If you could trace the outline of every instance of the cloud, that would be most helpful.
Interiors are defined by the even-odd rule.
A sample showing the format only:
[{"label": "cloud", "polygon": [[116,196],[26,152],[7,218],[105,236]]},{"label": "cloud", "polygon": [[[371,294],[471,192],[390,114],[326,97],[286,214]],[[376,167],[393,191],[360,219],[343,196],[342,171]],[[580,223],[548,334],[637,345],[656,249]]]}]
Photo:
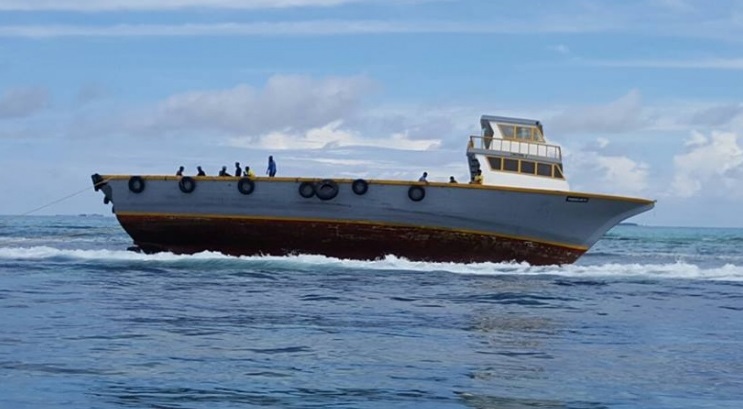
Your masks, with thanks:
[{"label": "cloud", "polygon": [[336,6],[361,1],[359,0],[92,0],[36,0],[32,1],[24,0],[0,0],[0,10],[35,11],[81,11],[85,12],[131,10],[159,10],[193,8],[252,9],[306,7],[321,7]]},{"label": "cloud", "polygon": [[[546,3],[517,14],[505,7],[497,6],[493,9],[502,11],[503,18],[496,25],[476,20],[453,21],[447,17],[433,22],[407,19],[353,20],[271,21],[245,23],[235,22],[164,24],[128,24],[12,25],[0,26],[0,36],[42,38],[72,36],[100,37],[147,36],[257,36],[437,33],[508,34],[532,35],[550,33],[579,34],[608,33],[628,33],[652,37],[700,38],[740,42],[743,37],[743,28],[735,2],[716,2],[711,6],[705,3],[679,0],[651,0],[659,7],[648,7],[648,1],[604,3],[600,6],[583,0],[566,0],[562,2]],[[186,13],[208,10],[231,10],[282,9],[302,7],[333,7],[358,3],[393,4],[398,8],[441,0],[412,0],[402,1],[376,0],[163,0],[0,0],[0,10],[98,12],[96,11],[177,10]],[[594,64],[641,66],[648,64],[664,67],[729,67],[736,70],[739,65],[738,61],[710,60],[706,65],[698,60],[682,61],[662,61],[595,61]],[[409,7],[410,15],[426,15],[431,9]],[[556,52],[570,51],[563,45],[557,45]]]},{"label": "cloud", "polygon": [[672,60],[649,59],[645,60],[586,60],[582,62],[589,65],[607,67],[630,68],[646,68],[669,69],[698,69],[721,70],[743,70],[743,58],[708,58],[706,59]]},{"label": "cloud", "polygon": [[743,104],[739,103],[717,105],[703,109],[693,114],[689,120],[690,123],[703,126],[707,126],[720,127],[728,124],[736,118],[743,114]]},{"label": "cloud", "polygon": [[0,119],[19,118],[27,117],[36,113],[46,107],[49,102],[49,96],[48,92],[45,88],[37,87],[27,87],[23,88],[15,88],[6,90],[0,97]]},{"label": "cloud", "polygon": [[690,1],[686,0],[653,0],[653,4],[654,3],[666,9],[678,12],[692,12],[698,10]]},{"label": "cloud", "polygon": [[601,179],[603,186],[611,186],[615,191],[633,194],[640,194],[646,191],[648,184],[648,174],[649,168],[646,164],[637,162],[625,156],[603,156],[597,155],[594,159],[598,168],[602,173]]},{"label": "cloud", "polygon": [[730,102],[710,100],[680,99],[676,98],[671,99],[665,98],[656,100],[651,103],[642,104],[641,114],[642,119],[638,128],[633,130],[651,130],[655,132],[681,132],[681,135],[688,135],[689,129],[725,130],[732,131],[743,128],[743,105],[738,102]]},{"label": "cloud", "polygon": [[743,198],[743,151],[741,147],[738,134],[730,132],[718,132],[714,131],[708,136],[698,132],[693,132],[686,144],[687,152],[674,156],[674,163],[675,175],[668,195],[686,198],[704,193],[716,196],[725,196],[734,195]]},{"label": "cloud", "polygon": [[375,147],[396,150],[422,151],[441,148],[461,150],[466,144],[467,136],[478,131],[478,111],[471,107],[404,105],[369,105],[368,100],[377,87],[376,83],[367,77],[359,76],[316,78],[297,75],[274,75],[262,86],[239,84],[229,88],[176,93],[150,105],[122,108],[88,109],[75,111],[75,117],[66,128],[70,137],[87,139],[100,136],[115,137],[121,140],[157,141],[177,137],[181,143],[187,141],[237,147],[265,149],[335,149],[345,147]]},{"label": "cloud", "polygon": [[123,128],[132,133],[162,134],[175,133],[209,133],[223,136],[256,138],[261,135],[277,131],[300,132],[323,126],[353,114],[364,96],[373,86],[373,82],[364,76],[346,77],[331,77],[320,79],[296,75],[277,75],[270,77],[262,89],[244,83],[228,89],[186,92],[170,96],[152,108],[126,114],[121,120]]},{"label": "cloud", "polygon": [[562,150],[566,176],[572,188],[579,191],[592,191],[613,194],[622,194],[636,196],[643,196],[649,193],[652,180],[651,176],[655,176],[648,164],[634,159],[626,147],[615,147],[610,139],[605,137],[595,137],[575,145],[563,145]]},{"label": "cloud", "polygon": [[12,25],[0,26],[0,37],[44,38],[67,37],[144,37],[151,36],[166,37],[189,36],[307,36],[401,34],[448,33],[455,34],[524,34],[547,33],[574,33],[604,31],[608,28],[597,23],[589,23],[572,25],[566,22],[555,22],[533,23],[526,26],[522,24],[504,23],[496,25],[470,22],[440,21],[344,20],[309,20],[307,21],[280,21],[244,23],[227,22],[206,24],[200,23],[172,24],[121,24],[108,26],[94,25]]},{"label": "cloud", "polygon": [[602,190],[607,193],[616,194],[641,195],[648,191],[650,170],[649,165],[636,161],[625,155],[614,153],[607,154],[610,143],[608,139],[600,137],[593,141],[589,141],[584,147],[573,152],[568,148],[563,149],[565,160],[567,177],[573,187],[579,190]]},{"label": "cloud", "polygon": [[582,132],[597,133],[619,133],[641,128],[649,124],[642,106],[641,95],[638,90],[634,89],[623,96],[607,104],[590,106],[577,106],[566,109],[561,113],[546,121],[556,133],[578,133]]},{"label": "cloud", "polygon": [[84,105],[91,102],[107,97],[109,95],[109,91],[106,88],[99,84],[91,83],[86,83],[81,86],[75,98],[76,103],[80,105]]},{"label": "cloud", "polygon": [[552,46],[551,49],[556,52],[563,55],[567,55],[571,52],[568,46],[567,46],[563,44],[557,44],[559,45]]},{"label": "cloud", "polygon": [[440,148],[441,142],[436,139],[411,139],[407,133],[396,133],[389,136],[379,138],[363,137],[359,131],[341,128],[343,123],[340,119],[320,127],[310,129],[305,132],[296,132],[274,131],[261,136],[255,142],[253,138],[233,138],[227,143],[233,146],[244,147],[257,147],[276,150],[297,149],[335,149],[347,147],[374,147],[401,150],[415,150],[419,151]]}]

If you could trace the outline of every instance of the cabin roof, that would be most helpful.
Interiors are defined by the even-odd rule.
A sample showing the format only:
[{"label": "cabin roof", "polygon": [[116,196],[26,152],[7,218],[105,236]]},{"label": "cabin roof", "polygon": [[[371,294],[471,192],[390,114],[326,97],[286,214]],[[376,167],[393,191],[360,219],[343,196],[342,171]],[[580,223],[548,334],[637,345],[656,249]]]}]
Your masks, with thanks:
[{"label": "cabin roof", "polygon": [[539,127],[541,125],[538,120],[518,118],[500,116],[486,115],[482,115],[480,121],[481,127],[486,128],[486,127],[492,130],[491,122],[506,124],[533,126]]}]

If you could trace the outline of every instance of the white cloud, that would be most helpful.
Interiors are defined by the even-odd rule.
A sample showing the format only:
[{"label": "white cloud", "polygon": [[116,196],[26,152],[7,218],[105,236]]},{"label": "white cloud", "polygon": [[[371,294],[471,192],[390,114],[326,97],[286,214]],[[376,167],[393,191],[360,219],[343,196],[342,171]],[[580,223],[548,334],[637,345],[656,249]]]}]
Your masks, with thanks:
[{"label": "white cloud", "polygon": [[647,68],[670,69],[699,69],[722,70],[743,70],[743,58],[696,58],[685,60],[664,60],[658,59],[636,60],[585,60],[584,63],[591,65],[607,67],[632,68]]},{"label": "white cloud", "polygon": [[[517,17],[509,13],[495,24],[475,20],[453,21],[447,19],[436,21],[413,21],[401,18],[397,21],[383,20],[343,20],[236,23],[224,22],[209,24],[197,23],[176,24],[64,25],[8,25],[0,27],[0,36],[17,37],[106,36],[184,36],[239,35],[245,36],[383,34],[388,33],[468,33],[517,34],[528,35],[550,33],[590,34],[599,32],[630,33],[653,37],[703,38],[739,42],[743,36],[743,27],[735,2],[716,2],[712,7],[704,3],[679,0],[651,0],[661,7],[648,7],[648,1],[604,3],[599,5],[581,0],[566,0],[561,2],[547,3],[537,8],[531,8],[524,14]],[[79,12],[145,10],[184,10],[188,12],[199,12],[205,9],[230,10],[278,9],[301,7],[331,7],[357,3],[392,4],[397,7],[436,0],[230,0],[0,0],[0,10],[47,11],[74,11]],[[598,64],[625,64],[643,66],[648,63],[664,67],[727,67],[738,70],[739,61],[711,60],[705,65],[696,59],[688,61],[597,61]],[[555,50],[562,53],[570,51],[563,45],[558,45]],[[410,15],[426,15],[414,9]]]},{"label": "white cloud", "polygon": [[707,108],[702,108],[700,109],[690,117],[689,122],[695,125],[709,126],[718,127],[726,125],[732,122],[739,117],[743,117],[743,103],[728,103],[726,104],[717,104]]},{"label": "white cloud", "polygon": [[157,36],[163,37],[174,36],[316,36],[339,35],[448,33],[497,34],[572,33],[604,31],[608,28],[597,24],[581,24],[573,25],[561,22],[554,23],[546,22],[544,24],[534,23],[528,25],[512,23],[495,25],[482,23],[445,21],[401,21],[379,20],[309,20],[307,21],[281,21],[245,23],[226,22],[205,24],[199,23],[173,24],[122,24],[109,26],[93,25],[14,25],[0,26],[0,37],[48,38],[61,37],[134,37]]},{"label": "white cloud", "polygon": [[15,88],[6,90],[0,97],[0,119],[19,118],[30,116],[46,107],[49,102],[49,97],[48,92],[45,88],[37,87],[24,87],[22,88]]},{"label": "white cloud", "polygon": [[568,108],[551,119],[545,120],[556,133],[565,133],[586,132],[594,134],[599,133],[618,133],[641,128],[649,124],[642,106],[642,99],[639,90],[633,89],[623,96],[607,104],[590,106],[576,106]]},{"label": "white cloud", "polygon": [[699,132],[693,132],[691,136],[685,141],[684,146],[689,147],[694,147],[703,146],[708,143],[708,138],[703,134]]},{"label": "white cloud", "polygon": [[653,0],[653,2],[662,7],[673,11],[680,12],[691,12],[697,10],[695,6],[691,2],[687,0]]},{"label": "white cloud", "polygon": [[340,5],[360,1],[358,0],[32,0],[0,0],[0,10],[38,11],[43,10],[72,11],[105,11],[128,10],[158,10],[192,8],[257,9],[264,8],[281,8],[318,6],[323,7]]},{"label": "white cloud", "polygon": [[651,130],[655,132],[680,132],[684,135],[688,134],[689,129],[699,129],[734,130],[743,128],[743,105],[739,102],[732,102],[709,100],[679,99],[659,99],[649,103],[643,103],[641,113],[643,120],[635,130]]},{"label": "white cloud", "polygon": [[152,134],[207,132],[225,136],[245,136],[256,138],[260,135],[280,130],[301,131],[322,126],[353,114],[365,93],[372,88],[372,83],[367,77],[331,77],[320,79],[295,75],[277,75],[270,77],[263,89],[243,84],[228,89],[186,92],[174,95],[157,104],[154,108],[125,115],[123,127],[133,133],[141,132]]},{"label": "white cloud", "polygon": [[596,191],[613,194],[642,195],[647,193],[649,186],[649,165],[636,161],[629,157],[622,155],[605,155],[600,152],[582,150],[575,154],[566,154],[566,174],[573,188],[580,190]]},{"label": "white cloud", "polygon": [[596,156],[595,159],[599,168],[603,173],[601,179],[605,186],[610,186],[620,192],[635,194],[640,194],[646,191],[648,184],[648,173],[649,167],[645,164],[637,162],[625,156]]},{"label": "white cloud", "polygon": [[739,135],[731,132],[718,132],[714,131],[708,136],[695,132],[687,142],[687,152],[674,157],[675,176],[669,192],[669,196],[688,197],[703,193],[718,196],[723,195],[728,196],[732,194],[739,197],[743,196],[743,170],[743,149],[740,145]]},{"label": "white cloud", "polygon": [[587,140],[577,146],[562,146],[565,168],[565,172],[572,188],[581,191],[587,191],[638,196],[643,196],[649,193],[651,185],[651,177],[650,166],[646,163],[635,160],[623,149],[616,149],[611,143],[610,139],[605,137],[597,137],[592,140]]},{"label": "white cloud", "polygon": [[77,93],[75,99],[77,104],[82,105],[104,98],[108,97],[110,92],[103,86],[99,84],[93,83],[86,83],[81,86]]},{"label": "white cloud", "polygon": [[554,51],[560,54],[566,55],[571,53],[569,47],[563,44],[559,44],[552,47],[550,48]]},{"label": "white cloud", "polygon": [[372,160],[356,159],[345,159],[323,158],[312,158],[315,162],[328,165],[339,166],[374,166],[377,162]]},{"label": "white cloud", "polygon": [[349,129],[342,129],[342,121],[337,120],[320,127],[310,129],[305,132],[273,131],[259,137],[257,141],[253,138],[232,138],[227,144],[239,147],[256,147],[275,150],[300,149],[334,149],[346,147],[373,147],[400,150],[415,150],[419,151],[440,148],[441,142],[435,139],[410,139],[406,133],[397,133],[390,136],[377,138],[363,137],[360,132]]}]

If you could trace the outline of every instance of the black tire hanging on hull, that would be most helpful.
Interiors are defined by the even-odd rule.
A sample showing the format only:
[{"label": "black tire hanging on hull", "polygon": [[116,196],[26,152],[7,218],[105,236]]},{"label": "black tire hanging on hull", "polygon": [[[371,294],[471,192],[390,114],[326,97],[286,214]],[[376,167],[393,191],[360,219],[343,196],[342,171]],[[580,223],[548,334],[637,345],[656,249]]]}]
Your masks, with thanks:
[{"label": "black tire hanging on hull", "polygon": [[334,198],[338,195],[339,189],[338,184],[334,181],[329,179],[325,179],[318,183],[315,187],[315,193],[318,198],[322,200],[330,200]]},{"label": "black tire hanging on hull", "polygon": [[144,191],[145,187],[145,183],[144,179],[140,176],[131,176],[128,182],[128,187],[131,192],[139,194],[140,193]]},{"label": "black tire hanging on hull", "polygon": [[357,195],[363,195],[367,193],[368,189],[368,182],[367,182],[363,179],[357,179],[352,182],[352,191]]},{"label": "black tire hanging on hull", "polygon": [[409,199],[415,202],[419,202],[425,198],[426,193],[424,188],[420,186],[411,186],[408,191],[408,195]]},{"label": "black tire hanging on hull", "polygon": [[194,191],[196,186],[195,180],[191,177],[187,176],[180,178],[178,185],[179,185],[179,189],[184,193],[190,193]]},{"label": "black tire hanging on hull", "polygon": [[239,192],[244,195],[248,195],[252,194],[255,188],[255,183],[249,178],[241,178],[238,183],[237,186]]},{"label": "black tire hanging on hull", "polygon": [[309,182],[302,182],[299,186],[298,191],[300,195],[304,198],[310,198],[314,196],[316,192],[314,184],[313,184]]}]

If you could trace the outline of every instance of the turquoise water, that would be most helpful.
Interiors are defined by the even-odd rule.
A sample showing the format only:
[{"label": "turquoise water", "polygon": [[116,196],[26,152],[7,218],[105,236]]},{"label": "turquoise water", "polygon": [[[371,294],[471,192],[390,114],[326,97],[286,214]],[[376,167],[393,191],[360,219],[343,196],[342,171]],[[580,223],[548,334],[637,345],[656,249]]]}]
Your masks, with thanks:
[{"label": "turquoise water", "polygon": [[371,262],[341,260],[315,256],[237,258],[207,253],[190,256],[136,254],[125,250],[131,240],[110,217],[0,217],[0,408],[242,408],[246,407],[361,408],[743,408],[743,230],[620,226],[612,231],[574,266],[531,267],[524,264],[459,264],[411,262],[393,257]]}]

